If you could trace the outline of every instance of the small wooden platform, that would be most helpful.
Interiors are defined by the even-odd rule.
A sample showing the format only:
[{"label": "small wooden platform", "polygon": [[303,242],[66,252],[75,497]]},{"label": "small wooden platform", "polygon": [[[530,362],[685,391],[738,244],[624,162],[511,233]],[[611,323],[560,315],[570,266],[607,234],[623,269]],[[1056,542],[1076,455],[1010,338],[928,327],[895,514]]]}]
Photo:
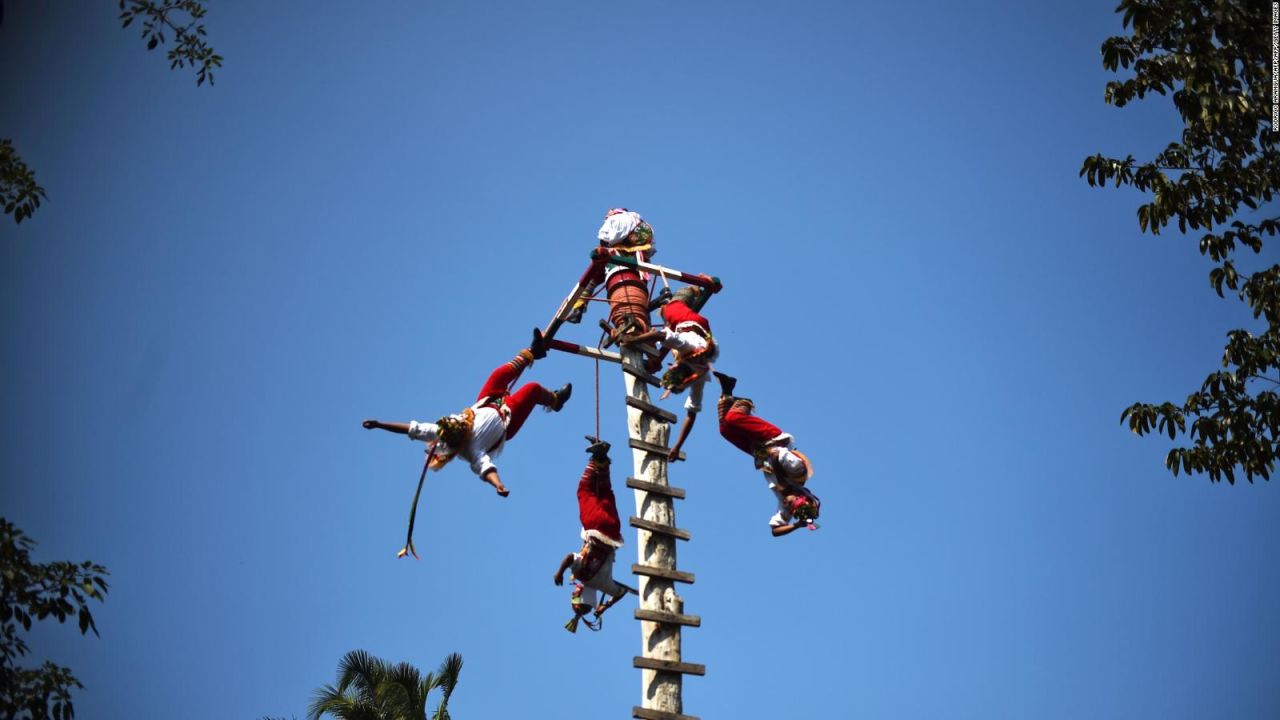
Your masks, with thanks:
[{"label": "small wooden platform", "polygon": [[667,661],[634,656],[633,661],[633,667],[637,668],[685,674],[701,676],[705,676],[705,666],[700,664]]},{"label": "small wooden platform", "polygon": [[629,522],[631,527],[645,530],[651,532],[666,535],[680,540],[689,541],[691,536],[689,531],[669,526],[664,525],[637,517],[632,516]]},{"label": "small wooden platform", "polygon": [[641,720],[699,720],[698,716],[693,716],[677,713],[649,709],[638,707],[633,707],[633,718]]},{"label": "small wooden platform", "polygon": [[637,564],[633,564],[630,569],[633,574],[659,578],[687,584],[694,584],[695,580],[695,576],[693,573]]},{"label": "small wooden platform", "polygon": [[673,413],[653,404],[629,396],[624,400],[628,406],[641,410],[643,412],[653,416],[660,420],[669,424],[675,424],[678,420],[677,416]]},{"label": "small wooden platform", "polygon": [[[628,444],[632,449],[636,449],[666,457],[669,452],[668,448],[641,440],[630,439]],[[686,460],[686,455],[682,450],[677,456],[679,460]]]},{"label": "small wooden platform", "polygon": [[686,493],[684,489],[650,482],[629,477],[626,480],[626,486],[633,489],[637,489],[678,499],[685,499]]},{"label": "small wooden platform", "polygon": [[637,608],[634,615],[636,619],[646,621],[656,622],[694,627],[700,627],[701,621],[700,616],[680,614],[665,611],[649,610]]}]

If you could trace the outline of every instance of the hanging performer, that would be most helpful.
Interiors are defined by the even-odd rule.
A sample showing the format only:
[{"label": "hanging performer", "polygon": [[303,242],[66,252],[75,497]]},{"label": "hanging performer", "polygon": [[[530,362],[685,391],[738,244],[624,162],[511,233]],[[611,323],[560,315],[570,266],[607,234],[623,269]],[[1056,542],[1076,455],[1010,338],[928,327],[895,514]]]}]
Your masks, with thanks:
[{"label": "hanging performer", "polygon": [[666,326],[622,338],[621,345],[628,346],[655,340],[659,342],[661,354],[673,352],[673,364],[661,377],[661,385],[665,390],[663,397],[689,389],[689,394],[685,403],[686,414],[677,439],[668,455],[669,461],[675,461],[695,422],[697,415],[702,409],[704,387],[712,371],[711,365],[718,357],[718,346],[712,336],[709,321],[692,307],[707,290],[691,286],[677,290],[670,301],[662,306],[661,313]]},{"label": "hanging performer", "polygon": [[778,509],[769,522],[774,536],[781,536],[805,526],[814,531],[818,526],[813,522],[819,516],[820,500],[804,486],[813,473],[812,466],[808,458],[795,449],[794,438],[774,425],[753,414],[754,404],[751,400],[733,395],[737,379],[715,371],[722,393],[718,402],[721,435],[732,444],[753,457],[756,468],[762,470],[768,483],[778,502]]},{"label": "hanging performer", "polygon": [[[614,580],[612,572],[616,548],[623,545],[620,520],[610,478],[609,444],[588,435],[590,459],[580,479],[577,491],[583,546],[579,552],[566,554],[553,578],[557,586],[563,585],[565,572],[571,568],[574,588],[571,600],[575,616],[564,626],[571,632],[575,632],[579,621],[594,610],[596,622],[586,621],[589,627],[596,629],[603,613],[628,593],[636,591]],[[598,596],[598,592],[609,598],[604,601]]]},{"label": "hanging performer", "polygon": [[362,424],[367,429],[380,429],[406,435],[411,439],[434,445],[430,467],[437,471],[459,454],[468,461],[473,472],[497,491],[504,498],[510,493],[503,484],[492,459],[502,452],[505,441],[515,437],[536,404],[557,413],[570,397],[573,385],[567,384],[553,392],[534,382],[527,383],[512,393],[511,387],[527,367],[546,355],[546,348],[540,331],[535,328],[532,346],[522,350],[512,359],[494,370],[479,393],[476,403],[458,413],[440,418],[435,422],[388,423],[375,420],[365,420]]},{"label": "hanging performer", "polygon": [[641,274],[633,268],[607,264],[607,258],[612,255],[628,255],[642,261],[652,258],[655,253],[653,228],[637,213],[621,207],[608,210],[598,234],[599,247],[594,254],[593,262],[581,278],[573,304],[565,321],[576,324],[581,322],[588,300],[601,283],[605,283],[610,305],[610,319],[615,327],[623,328],[634,322],[636,332],[648,329],[648,289]]}]

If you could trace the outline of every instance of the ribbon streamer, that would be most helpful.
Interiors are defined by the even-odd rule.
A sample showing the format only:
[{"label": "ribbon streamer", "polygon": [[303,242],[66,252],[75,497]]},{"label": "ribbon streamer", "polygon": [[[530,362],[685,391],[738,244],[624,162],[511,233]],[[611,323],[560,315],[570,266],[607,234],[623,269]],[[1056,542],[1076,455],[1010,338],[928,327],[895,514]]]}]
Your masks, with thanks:
[{"label": "ribbon streamer", "polygon": [[408,524],[408,528],[405,546],[397,553],[397,557],[403,557],[411,553],[415,559],[420,560],[413,542],[413,534],[417,509],[426,474],[435,454],[436,447],[434,442],[427,453],[412,504]]}]

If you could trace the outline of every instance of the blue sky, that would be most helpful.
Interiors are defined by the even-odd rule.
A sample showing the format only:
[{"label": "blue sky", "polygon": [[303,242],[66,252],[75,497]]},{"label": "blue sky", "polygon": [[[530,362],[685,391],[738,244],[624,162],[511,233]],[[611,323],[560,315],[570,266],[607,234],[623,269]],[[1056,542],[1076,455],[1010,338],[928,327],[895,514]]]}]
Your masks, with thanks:
[{"label": "blue sky", "polygon": [[[1263,718],[1280,716],[1280,572],[1271,551],[1280,539],[1280,487],[1170,477],[1162,465],[1166,441],[1134,438],[1117,420],[1130,402],[1183,398],[1217,363],[1226,330],[1249,322],[1237,304],[1214,297],[1192,238],[1138,234],[1135,192],[1091,189],[1076,174],[1088,153],[1149,155],[1177,132],[1172,109],[1158,101],[1119,110],[1103,105],[1099,43],[1121,29],[1111,3],[540,3],[401,2],[370,6],[213,2],[206,26],[226,65],[208,89],[118,28],[114,6],[8,3],[0,33],[1,125],[50,194],[31,221],[3,227],[3,513],[40,542],[40,560],[91,558],[110,567],[114,589],[98,612],[99,640],[54,625],[33,631],[32,644],[82,678],[81,717],[299,717],[346,651],[359,648],[429,669],[455,650],[467,661],[452,707],[457,717],[626,716],[640,698],[638,629],[624,606],[599,634],[565,634],[567,593],[549,581],[560,557],[578,544],[574,488],[594,418],[591,363],[563,355],[537,364],[528,378],[578,389],[564,413],[534,416],[499,461],[512,496],[501,502],[460,465],[428,479],[416,533],[422,562],[395,560],[422,454],[403,438],[360,430],[361,418],[431,420],[470,401],[486,374],[545,322],[580,271],[605,208],[626,205],[652,221],[664,264],[725,279],[707,312],[722,346],[720,366],[814,459],[823,530],[771,539],[772,500],[748,461],[703,418],[671,480],[689,491],[676,519],[694,534],[678,561],[699,578],[682,596],[704,626],[685,633],[684,657],[709,671],[685,682],[685,712],[704,717],[1061,718]],[[621,378],[602,368],[604,435],[624,441]]]}]

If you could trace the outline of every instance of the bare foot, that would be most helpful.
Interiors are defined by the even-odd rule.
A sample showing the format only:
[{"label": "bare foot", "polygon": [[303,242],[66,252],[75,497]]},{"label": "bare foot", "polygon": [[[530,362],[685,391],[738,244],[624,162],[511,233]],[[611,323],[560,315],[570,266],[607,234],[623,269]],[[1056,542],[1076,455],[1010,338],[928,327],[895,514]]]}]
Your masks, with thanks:
[{"label": "bare foot", "polygon": [[510,492],[508,489],[503,486],[496,486],[495,490],[499,496],[504,497],[504,498],[508,496]]}]

